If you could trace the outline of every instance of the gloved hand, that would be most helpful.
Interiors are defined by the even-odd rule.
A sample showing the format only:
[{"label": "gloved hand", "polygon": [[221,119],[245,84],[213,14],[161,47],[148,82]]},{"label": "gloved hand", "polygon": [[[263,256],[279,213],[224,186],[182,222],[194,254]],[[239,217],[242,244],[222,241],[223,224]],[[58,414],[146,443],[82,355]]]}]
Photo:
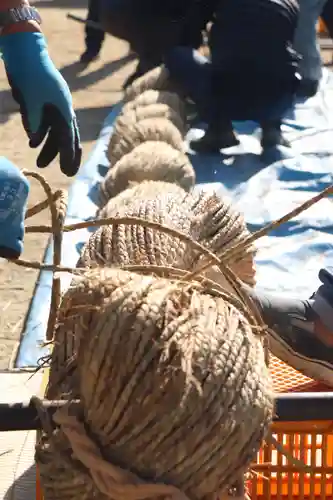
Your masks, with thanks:
[{"label": "gloved hand", "polygon": [[23,175],[19,169],[4,157],[0,157],[0,257],[4,258],[15,259],[19,257],[23,250],[24,222],[26,208],[29,191],[29,182]]},{"label": "gloved hand", "polygon": [[79,134],[69,88],[60,73],[55,67],[49,56],[45,39],[41,33],[31,32],[20,32],[13,34],[0,36],[0,48],[12,94],[19,105],[23,124],[29,138],[29,146],[36,149],[46,137],[45,143],[37,159],[37,167],[45,168],[59,153],[61,171],[68,176],[75,175],[80,165],[82,153]]}]

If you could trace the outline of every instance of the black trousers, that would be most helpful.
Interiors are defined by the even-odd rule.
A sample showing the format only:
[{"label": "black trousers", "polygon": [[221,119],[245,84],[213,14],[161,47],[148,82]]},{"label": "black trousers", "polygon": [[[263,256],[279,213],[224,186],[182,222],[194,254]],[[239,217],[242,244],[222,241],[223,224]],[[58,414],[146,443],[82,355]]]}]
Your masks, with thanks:
[{"label": "black trousers", "polygon": [[[130,44],[131,50],[137,54],[140,60],[147,61],[154,66],[162,63],[163,55],[171,48],[178,44],[180,40],[189,45],[194,47],[201,44],[202,40],[201,32],[195,29],[192,30],[188,29],[183,34],[182,25],[182,17],[178,11],[179,18],[175,18],[167,8],[161,12],[157,9],[152,10],[149,6],[151,2],[143,0],[139,3],[138,0],[100,0],[102,8],[101,21],[106,32],[107,32],[118,38],[125,40]],[[185,15],[185,9],[181,9],[184,15]],[[155,0],[157,3],[163,0]]]},{"label": "black trousers", "polygon": [[[86,48],[89,50],[98,52],[100,49],[104,40],[105,35],[104,31],[94,28],[90,26],[86,26],[85,31],[85,38]],[[99,23],[101,22],[100,15],[100,9],[99,0],[89,0],[88,9],[88,13],[87,20]]]}]

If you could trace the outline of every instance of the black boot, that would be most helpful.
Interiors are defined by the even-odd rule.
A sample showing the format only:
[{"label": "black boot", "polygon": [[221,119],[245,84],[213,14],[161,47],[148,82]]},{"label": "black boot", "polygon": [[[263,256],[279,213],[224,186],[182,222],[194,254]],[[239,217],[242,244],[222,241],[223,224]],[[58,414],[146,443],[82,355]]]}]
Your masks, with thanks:
[{"label": "black boot", "polygon": [[100,47],[98,48],[97,48],[93,47],[95,48],[87,48],[82,54],[80,58],[80,62],[83,64],[87,64],[87,65],[94,61],[98,59],[100,51]]},{"label": "black boot", "polygon": [[279,120],[277,121],[269,121],[261,123],[262,133],[261,144],[263,151],[273,148],[279,145],[287,147],[291,147],[289,141],[283,137],[281,129],[281,121]]},{"label": "black boot", "polygon": [[231,122],[222,125],[221,124],[217,127],[210,125],[207,130],[204,136],[200,139],[191,141],[190,146],[193,150],[199,153],[218,153],[222,149],[231,147],[236,146],[240,143],[233,130]]}]

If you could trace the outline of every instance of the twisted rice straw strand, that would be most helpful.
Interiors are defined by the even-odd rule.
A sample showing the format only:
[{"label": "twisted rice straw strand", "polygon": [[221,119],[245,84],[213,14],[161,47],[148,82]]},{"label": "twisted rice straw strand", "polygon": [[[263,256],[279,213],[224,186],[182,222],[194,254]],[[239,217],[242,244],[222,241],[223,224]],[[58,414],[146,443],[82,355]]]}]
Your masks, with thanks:
[{"label": "twisted rice straw strand", "polygon": [[[56,203],[56,199],[57,199],[61,199],[61,195],[57,198],[52,191],[50,186],[44,177],[37,172],[27,171],[23,170],[23,174],[27,177],[33,178],[39,182],[46,194],[48,204],[51,214],[53,241],[53,265],[58,267],[61,263],[62,237],[63,234],[62,229],[65,216],[66,207],[59,205],[59,208]],[[51,340],[56,322],[57,313],[61,300],[61,285],[60,278],[53,276],[51,298],[51,305],[47,328],[46,337],[47,341]],[[39,205],[39,209],[42,204],[39,204],[33,208],[30,213],[37,212],[37,206]]]}]

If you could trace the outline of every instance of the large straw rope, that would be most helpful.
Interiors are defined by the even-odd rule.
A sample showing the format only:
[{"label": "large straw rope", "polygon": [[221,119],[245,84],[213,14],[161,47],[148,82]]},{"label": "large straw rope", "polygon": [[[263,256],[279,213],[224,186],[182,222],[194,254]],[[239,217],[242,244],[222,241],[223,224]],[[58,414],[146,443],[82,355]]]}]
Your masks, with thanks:
[{"label": "large straw rope", "polygon": [[168,91],[150,90],[145,90],[142,94],[138,95],[135,99],[126,103],[121,111],[121,115],[125,115],[130,111],[136,110],[135,109],[154,104],[165,104],[172,108],[175,112],[179,114],[183,121],[186,121],[186,111],[185,102],[177,93]]},{"label": "large straw rope", "polygon": [[[126,488],[119,486],[119,482],[124,483],[142,482],[129,472],[106,463],[98,455],[99,451],[86,433],[87,429],[83,429],[81,423],[76,419],[69,421],[65,412],[56,416],[56,421],[63,426],[56,433],[58,441],[48,439],[52,432],[51,427],[44,421],[46,433],[40,446],[37,450],[37,458],[47,459],[42,462],[46,476],[42,476],[47,482],[48,491],[52,490],[51,495],[55,494],[58,498],[59,494],[81,496],[83,489],[87,494],[83,498],[91,497],[92,488],[87,492],[87,486],[91,486],[91,478],[96,479],[96,484],[101,487],[100,479],[110,480],[110,474],[113,479],[112,491],[114,492],[118,480],[118,484],[116,490],[119,497],[133,491],[132,487]],[[91,326],[95,326],[94,319],[100,310],[98,306],[101,302],[101,298],[105,292],[104,282],[109,280],[109,275],[98,277],[97,282],[88,272],[81,283],[94,280],[94,286],[87,286],[88,294],[76,302],[71,300],[80,288],[80,283],[70,291],[74,293],[71,297],[69,291],[61,306],[57,330],[62,327],[71,331],[73,325],[84,330],[85,336],[84,338],[78,329],[78,337],[96,341],[98,337],[90,336]],[[231,262],[246,246],[250,245],[257,239],[265,235],[272,229],[292,219],[333,192],[333,186],[330,186],[290,212],[254,234],[248,237],[246,241],[233,247],[224,253],[225,262]],[[202,283],[199,291],[199,295],[205,294],[212,295],[212,298],[222,298],[227,303],[233,304],[240,313],[239,318],[244,317],[251,326],[256,324],[253,316],[249,315],[249,310],[231,296],[227,297],[219,289],[217,285],[207,287]],[[97,220],[63,226],[63,231],[71,231],[85,227],[109,224],[138,224],[149,225],[148,221],[141,221],[133,218],[128,220],[111,218],[107,220]],[[78,272],[74,269],[66,268],[57,264],[60,255],[55,255],[54,264],[52,265],[17,259],[13,264],[30,268],[55,271]],[[53,216],[53,227],[43,226],[26,226],[26,232],[52,232],[57,233],[59,224]],[[184,499],[184,495],[172,486],[165,490],[163,486],[159,491],[164,496],[177,496]],[[46,190],[46,183],[43,178],[43,186],[47,193],[49,206],[54,205],[54,200],[58,198],[57,192],[53,194],[50,190]],[[42,202],[27,212],[27,217],[39,212],[45,206],[46,202]],[[299,461],[292,458],[288,452],[284,452],[296,467],[302,469]],[[46,477],[49,466],[57,473],[50,482],[50,476]],[[80,477],[77,473],[77,469],[71,467],[75,456],[79,456],[79,461],[75,460],[74,465],[80,470]],[[63,472],[68,475],[69,481],[65,483],[57,480],[63,478]],[[61,461],[52,462],[58,452],[62,453]],[[148,497],[146,485],[144,489],[146,494],[141,495],[142,488],[136,498]],[[109,270],[95,270],[91,273],[109,273]],[[197,286],[194,281],[190,281],[190,290]],[[63,433],[69,436],[71,442],[70,446]],[[210,261],[215,263],[216,257],[211,255]],[[56,215],[57,221],[61,221],[64,217]],[[192,242],[193,246],[197,249],[198,243]],[[182,276],[182,282],[190,277]],[[252,335],[256,330],[252,326]],[[159,226],[150,223],[151,227]],[[34,173],[34,177],[42,177]],[[174,274],[170,271],[170,279]],[[199,275],[195,278],[200,282]],[[73,361],[77,364],[78,357]],[[85,466],[80,466],[80,460]],[[176,282],[177,287],[182,283]],[[169,232],[168,227],[163,230]],[[185,239],[180,234],[180,239]],[[149,268],[146,272],[150,275]],[[121,310],[126,313],[126,308]],[[139,491],[135,486],[135,492]],[[164,276],[166,271],[162,270]],[[258,396],[262,397],[259,391]],[[185,292],[189,291],[185,287]],[[73,394],[68,394],[67,398]],[[41,450],[42,455],[38,455]],[[243,396],[247,393],[242,392]],[[150,347],[155,345],[151,343]],[[58,476],[58,467],[60,468]],[[62,319],[66,319],[66,323]]]},{"label": "large straw rope", "polygon": [[137,146],[147,141],[163,141],[169,144],[175,149],[179,151],[184,151],[183,137],[179,131],[170,121],[165,118],[151,118],[149,119],[145,119],[135,124],[126,131],[126,133],[121,132],[119,135],[117,133],[113,134],[110,140],[108,150],[108,158],[111,165],[115,165],[124,155],[132,151]]},{"label": "large straw rope", "polygon": [[[188,498],[200,500],[224,491],[234,484],[253,458],[267,430],[272,417],[273,401],[270,379],[260,338],[256,336],[244,314],[235,308],[224,293],[194,281],[184,285],[176,281],[106,268],[89,272],[65,295],[59,317],[59,328],[71,332],[74,324],[77,342],[76,361],[76,379],[68,398],[81,396],[83,414],[78,419],[87,423],[86,430],[75,418],[69,423],[65,414],[57,418],[60,428],[37,446],[36,458],[39,465],[46,500],[67,500],[91,496],[101,500],[105,495],[115,500],[119,498],[135,499],[174,496],[161,483],[179,488]],[[98,452],[109,464],[96,458]],[[70,447],[74,450],[73,458],[68,454]]]},{"label": "large straw rope", "polygon": [[[104,226],[91,235],[87,243],[83,248],[78,266],[88,267],[100,265],[150,264],[163,265],[167,263],[177,263],[184,258],[185,247],[176,239],[162,232],[158,233],[148,228],[140,226]],[[125,190],[116,197],[111,199],[99,213],[99,217],[121,216],[133,216],[159,223],[189,234],[191,219],[191,197],[181,188],[175,184],[151,181],[145,181]]]},{"label": "large straw rope", "polygon": [[[219,250],[228,249],[233,239],[237,242],[245,240],[248,234],[243,217],[228,204],[215,195],[195,194],[188,194],[175,184],[160,182],[144,181],[110,199],[103,209],[99,211],[99,217],[138,217],[145,220],[159,223],[174,229],[203,244],[211,251],[217,239]],[[199,261],[198,252],[193,252],[177,237],[139,225],[134,226],[124,225],[111,225],[102,227],[92,234],[84,246],[77,267],[116,266],[141,264],[148,265],[169,265],[177,268],[192,270]],[[58,379],[57,365],[61,369],[71,358],[75,351],[75,339],[71,332],[68,336],[57,338],[53,356],[54,362],[50,377],[50,384],[54,386],[54,380]],[[254,284],[254,255],[252,249],[245,249],[244,253],[231,268],[240,279],[250,284]],[[215,280],[226,289],[230,291],[229,285],[220,269],[212,267],[205,275]],[[108,172],[114,171],[116,180],[118,175],[116,166]],[[162,172],[155,164],[157,174]],[[118,164],[124,163],[127,154]]]},{"label": "large straw rope", "polygon": [[109,200],[135,183],[139,183],[145,181],[161,181],[177,184],[185,190],[189,191],[195,186],[195,172],[187,156],[183,153],[175,149],[165,142],[157,141],[147,141],[134,148],[131,152],[122,157],[108,172],[100,187],[100,206],[104,206]]},{"label": "large straw rope", "polygon": [[[168,231],[137,229],[140,225],[112,224],[104,230],[99,253],[94,250],[92,263],[117,266],[87,272],[66,295],[59,311],[55,340],[63,348],[62,341],[72,335],[72,349],[67,349],[67,366],[60,365],[56,347],[50,368],[54,384],[50,391],[67,399],[80,398],[82,406],[80,414],[70,417],[65,410],[59,412],[55,419],[60,428],[53,432],[45,423],[46,434],[36,449],[46,499],[93,497],[102,500],[107,496],[115,500],[124,496],[129,500],[174,496],[185,499],[204,499],[224,493],[238,483],[260,446],[272,418],[273,404],[272,388],[261,338],[256,334],[261,324],[242,302],[232,295],[237,279],[228,291],[217,278],[215,283],[206,280],[221,275],[229,280],[235,275],[220,262],[211,274],[211,264],[195,250],[201,242],[210,251],[217,248],[225,254],[234,251],[233,236],[239,251],[248,249],[249,235],[235,229],[235,224],[244,229],[244,221],[216,198],[192,198],[187,194],[190,215],[184,237],[173,238],[174,253],[169,251],[171,238]],[[171,198],[156,205],[156,193],[147,213],[146,195],[129,198],[127,189],[104,207],[99,216],[140,216],[145,221],[161,222],[178,230],[178,220],[164,206],[181,206]],[[127,252],[128,241],[132,242],[133,228],[136,236],[131,256]],[[201,275],[197,269],[186,275],[191,259],[194,268],[202,267]],[[145,182],[136,187],[142,192],[150,184]],[[104,260],[105,242],[111,249]],[[161,245],[161,234],[170,239]],[[127,265],[131,272],[118,269]],[[110,238],[106,233],[114,230]]]},{"label": "large straw rope", "polygon": [[166,91],[173,90],[173,86],[171,81],[169,72],[165,66],[159,66],[146,73],[142,76],[138,78],[125,90],[124,97],[124,102],[134,101],[133,100],[144,92],[148,90]]},{"label": "large straw rope", "polygon": [[155,103],[136,107],[133,109],[128,109],[125,113],[121,113],[115,122],[114,129],[114,133],[120,134],[122,133],[126,133],[128,128],[133,126],[133,124],[139,122],[144,119],[151,118],[167,118],[179,131],[183,136],[187,130],[186,122],[180,113],[167,104],[163,103]]}]

